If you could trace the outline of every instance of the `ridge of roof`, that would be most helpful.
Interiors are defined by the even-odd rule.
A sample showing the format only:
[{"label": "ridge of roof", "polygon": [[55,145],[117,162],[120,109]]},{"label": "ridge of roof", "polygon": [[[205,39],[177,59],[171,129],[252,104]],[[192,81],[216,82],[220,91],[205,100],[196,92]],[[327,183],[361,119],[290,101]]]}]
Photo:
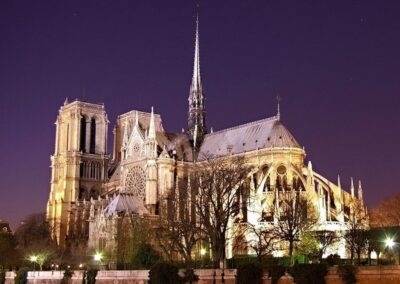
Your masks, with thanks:
[{"label": "ridge of roof", "polygon": [[207,133],[205,137],[210,136],[217,134],[218,134],[232,130],[253,125],[259,124],[263,122],[272,121],[279,121],[279,117],[277,116],[271,116],[273,117],[269,117],[262,119],[242,124],[227,128],[216,131],[215,131],[212,133]]}]

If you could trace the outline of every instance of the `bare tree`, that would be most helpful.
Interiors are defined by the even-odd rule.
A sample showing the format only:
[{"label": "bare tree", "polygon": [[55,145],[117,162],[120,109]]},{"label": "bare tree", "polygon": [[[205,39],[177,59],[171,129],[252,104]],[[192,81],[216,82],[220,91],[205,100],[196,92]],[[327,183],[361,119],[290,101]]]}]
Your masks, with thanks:
[{"label": "bare tree", "polygon": [[368,217],[365,210],[364,206],[361,200],[354,198],[351,203],[349,217],[348,215],[347,229],[344,236],[346,241],[347,246],[350,253],[350,257],[353,262],[354,256],[357,255],[357,261],[359,265],[360,263],[361,255],[366,251],[368,242],[368,236],[367,232],[368,226]]},{"label": "bare tree", "polygon": [[279,212],[274,212],[274,213],[278,220],[274,230],[275,235],[280,239],[288,242],[289,248],[289,256],[293,264],[293,252],[296,243],[300,241],[302,233],[311,231],[317,222],[317,218],[315,216],[315,211],[312,205],[305,197],[301,196],[301,192],[290,190],[292,191],[282,192],[279,196],[279,203],[280,201]]},{"label": "bare tree", "polygon": [[173,259],[173,252],[177,252],[183,259],[187,269],[192,268],[192,253],[194,249],[201,237],[200,231],[198,225],[192,203],[190,202],[191,198],[195,198],[190,185],[190,177],[186,180],[180,180],[177,187],[170,193],[161,207],[161,211],[162,213],[159,220],[159,225],[156,232],[158,241],[160,246],[169,259]]},{"label": "bare tree", "polygon": [[276,248],[277,240],[273,230],[274,229],[263,226],[258,226],[249,224],[246,231],[249,235],[250,239],[247,243],[248,247],[252,249],[256,253],[258,262],[261,263],[266,256],[271,255]]},{"label": "bare tree", "polygon": [[338,234],[334,231],[322,230],[317,231],[313,232],[313,235],[316,240],[317,241],[319,246],[318,251],[318,257],[321,262],[323,257],[323,256],[328,248],[337,242],[339,238]]},{"label": "bare tree", "polygon": [[17,229],[15,233],[16,238],[18,242],[19,249],[23,251],[26,257],[27,258],[31,258],[32,262],[39,264],[41,270],[44,264],[52,259],[61,259],[62,255],[61,255],[55,242],[51,237],[50,234],[51,229],[46,221],[45,214],[43,213],[29,215],[24,221],[23,221]]},{"label": "bare tree", "polygon": [[398,210],[400,206],[400,193],[397,193],[381,201],[376,207],[371,210],[370,215],[370,223],[371,227],[383,227],[396,226],[400,226],[400,210]]},{"label": "bare tree", "polygon": [[225,253],[227,242],[233,232],[232,231],[234,219],[239,216],[241,205],[241,199],[249,189],[249,183],[248,174],[250,169],[245,163],[243,158],[237,157],[229,157],[229,159],[218,157],[205,157],[205,159],[197,163],[193,177],[192,187],[197,197],[191,200],[195,207],[199,220],[203,234],[207,236],[210,244],[215,268],[219,264],[222,268],[226,257]]}]

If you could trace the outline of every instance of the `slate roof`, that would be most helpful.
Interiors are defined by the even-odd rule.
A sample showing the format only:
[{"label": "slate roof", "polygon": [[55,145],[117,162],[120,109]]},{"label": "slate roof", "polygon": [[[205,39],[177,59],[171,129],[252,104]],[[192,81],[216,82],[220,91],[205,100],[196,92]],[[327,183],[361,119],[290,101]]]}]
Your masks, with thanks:
[{"label": "slate roof", "polygon": [[252,151],[257,149],[284,147],[301,148],[300,144],[295,139],[289,131],[281,122],[277,117],[271,117],[226,129],[205,135],[204,140],[200,148],[199,159],[208,155],[217,156],[222,156],[230,154],[237,154]]},{"label": "slate roof", "polygon": [[147,214],[149,213],[147,209],[145,207],[142,201],[137,198],[133,193],[121,192],[107,205],[107,206],[103,211],[105,214],[110,215],[122,213],[132,213],[140,215]]}]

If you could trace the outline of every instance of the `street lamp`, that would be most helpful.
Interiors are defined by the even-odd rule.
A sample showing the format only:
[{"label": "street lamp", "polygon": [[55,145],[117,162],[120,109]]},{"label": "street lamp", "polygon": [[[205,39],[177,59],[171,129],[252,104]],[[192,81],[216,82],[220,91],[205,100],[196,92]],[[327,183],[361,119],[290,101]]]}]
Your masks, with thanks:
[{"label": "street lamp", "polygon": [[33,268],[35,272],[35,262],[36,264],[38,260],[38,256],[34,255],[31,255],[29,258],[29,259],[33,264]]},{"label": "street lamp", "polygon": [[101,262],[102,258],[103,258],[102,253],[98,252],[96,252],[96,254],[94,256],[94,260],[100,262]]},{"label": "street lamp", "polygon": [[387,238],[389,239],[386,239],[385,243],[388,248],[391,249],[392,249],[395,244],[393,240],[394,239]]}]

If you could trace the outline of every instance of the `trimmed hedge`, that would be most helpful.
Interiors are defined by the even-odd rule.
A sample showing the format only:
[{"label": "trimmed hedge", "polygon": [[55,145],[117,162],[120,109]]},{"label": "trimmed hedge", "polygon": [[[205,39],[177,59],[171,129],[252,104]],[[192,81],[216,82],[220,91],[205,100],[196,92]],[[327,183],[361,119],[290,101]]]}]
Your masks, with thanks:
[{"label": "trimmed hedge", "polygon": [[183,283],[183,281],[179,275],[178,276],[179,268],[169,263],[163,262],[159,262],[152,266],[152,267],[149,272],[149,284],[179,284]]},{"label": "trimmed hedge", "polygon": [[357,267],[352,265],[343,265],[338,267],[338,273],[342,280],[345,284],[352,284],[356,283],[356,277]]},{"label": "trimmed hedge", "polygon": [[4,284],[5,282],[5,276],[6,272],[4,270],[0,270],[0,284]]},{"label": "trimmed hedge", "polygon": [[285,275],[286,269],[288,269],[284,266],[280,265],[277,265],[269,267],[268,272],[270,278],[271,276],[271,284],[277,284],[280,278]]},{"label": "trimmed hedge", "polygon": [[320,284],[325,283],[325,277],[326,275],[328,270],[326,265],[324,264],[297,264],[290,269],[291,273],[289,273],[293,276],[295,284]]},{"label": "trimmed hedge", "polygon": [[251,264],[246,264],[238,268],[236,277],[237,279],[237,284],[249,284],[247,283],[261,284],[262,282],[263,273],[263,269],[257,265],[253,263],[249,263]]}]

